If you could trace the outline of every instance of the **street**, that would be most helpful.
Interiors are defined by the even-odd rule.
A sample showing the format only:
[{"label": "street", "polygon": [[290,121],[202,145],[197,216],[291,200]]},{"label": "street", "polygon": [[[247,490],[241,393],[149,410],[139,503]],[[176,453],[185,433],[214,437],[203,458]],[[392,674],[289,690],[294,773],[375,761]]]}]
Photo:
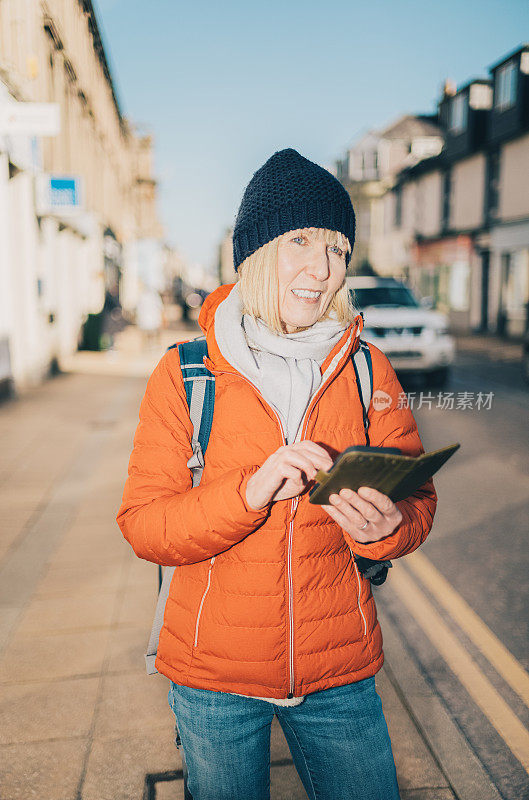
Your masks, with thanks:
[{"label": "street", "polygon": [[[442,392],[493,392],[491,408],[440,409],[424,407],[414,411],[426,451],[459,441],[462,447],[434,480],[439,498],[433,529],[420,551],[399,563],[385,586],[376,592],[377,602],[394,622],[415,660],[445,704],[505,800],[518,800],[529,797],[529,678],[529,603],[527,538],[529,534],[529,391],[522,381],[516,347],[511,346],[512,355],[507,359],[491,346],[489,354],[482,352],[486,344],[477,352],[468,347],[459,352],[451,383]],[[446,635],[441,637],[437,615],[447,628]]]},{"label": "street", "polygon": [[[123,332],[117,351],[76,353],[66,372],[20,399],[0,406],[0,490],[4,511],[0,549],[0,624],[1,798],[8,800],[34,796],[42,800],[130,800],[151,785],[158,800],[180,797],[179,758],[174,747],[165,679],[145,677],[142,660],[156,596],[156,566],[136,559],[115,523],[145,381],[167,344],[197,335],[195,326],[163,332],[160,343],[142,351],[134,327]],[[426,451],[458,441],[462,447],[435,480],[440,501],[432,532],[421,550],[394,564],[384,585],[375,589],[383,628],[386,663],[376,677],[392,738],[403,800],[522,800],[529,797],[529,686],[527,552],[526,540],[529,491],[529,393],[520,381],[515,360],[502,364],[468,348],[459,354],[449,392],[494,392],[490,408],[414,408]],[[272,736],[272,797],[293,800],[305,797],[277,726]]]}]

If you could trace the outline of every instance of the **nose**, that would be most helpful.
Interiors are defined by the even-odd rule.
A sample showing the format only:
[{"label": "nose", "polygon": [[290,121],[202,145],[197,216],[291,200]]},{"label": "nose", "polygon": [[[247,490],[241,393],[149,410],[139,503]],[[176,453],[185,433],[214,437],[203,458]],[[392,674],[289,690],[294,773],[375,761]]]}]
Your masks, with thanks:
[{"label": "nose", "polygon": [[310,249],[309,257],[306,269],[307,274],[311,277],[320,282],[327,280],[330,274],[329,261],[326,242],[315,242]]}]

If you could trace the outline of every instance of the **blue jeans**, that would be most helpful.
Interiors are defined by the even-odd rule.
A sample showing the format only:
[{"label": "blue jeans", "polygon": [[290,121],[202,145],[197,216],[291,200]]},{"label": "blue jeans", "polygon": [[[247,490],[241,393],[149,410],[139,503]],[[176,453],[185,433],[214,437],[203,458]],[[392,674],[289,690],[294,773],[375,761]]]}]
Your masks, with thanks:
[{"label": "blue jeans", "polygon": [[169,702],[176,718],[188,771],[188,789],[195,800],[270,800],[270,744],[271,724],[275,713],[282,728],[296,768],[310,800],[400,800],[389,734],[373,676],[355,683],[309,694],[299,706],[283,707],[259,700],[213,691],[195,689],[170,683]]}]

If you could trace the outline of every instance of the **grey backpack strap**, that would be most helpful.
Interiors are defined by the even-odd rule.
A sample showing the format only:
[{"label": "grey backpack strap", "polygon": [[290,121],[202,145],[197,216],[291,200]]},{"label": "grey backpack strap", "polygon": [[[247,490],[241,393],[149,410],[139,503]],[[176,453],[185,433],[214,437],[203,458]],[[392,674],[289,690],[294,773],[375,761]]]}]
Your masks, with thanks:
[{"label": "grey backpack strap", "polygon": [[371,356],[368,343],[360,338],[358,348],[354,354],[353,359],[353,365],[355,370],[360,399],[362,405],[364,426],[366,442],[369,446],[369,433],[368,435],[369,421],[368,414],[373,392],[373,377]]},{"label": "grey backpack strap", "polygon": [[175,567],[165,567],[161,587],[159,593],[153,622],[146,654],[145,653],[146,668],[147,674],[151,675],[158,672],[155,666],[155,661],[157,653],[159,637],[163,622],[165,607]]},{"label": "grey backpack strap", "polygon": [[192,446],[193,454],[187,463],[192,472],[192,487],[199,485],[201,479],[204,466],[204,457],[199,439],[199,434],[205,398],[207,378],[205,375],[201,377],[195,377],[192,382],[192,388],[190,404],[189,406],[190,418],[193,425]]},{"label": "grey backpack strap", "polygon": [[[192,487],[199,485],[204,467],[204,459],[202,446],[199,439],[199,434],[206,447],[211,426],[214,398],[214,378],[201,363],[187,363],[181,354],[181,365],[185,383],[191,384],[185,386],[193,432],[191,441],[193,453],[187,464],[192,473]],[[165,608],[175,567],[164,567],[163,575],[147,650],[145,656],[147,675],[158,673],[155,664],[160,633],[163,623]],[[186,343],[182,348],[196,343]],[[212,381],[212,385],[208,385],[208,381]],[[202,337],[196,341],[202,341]]]}]

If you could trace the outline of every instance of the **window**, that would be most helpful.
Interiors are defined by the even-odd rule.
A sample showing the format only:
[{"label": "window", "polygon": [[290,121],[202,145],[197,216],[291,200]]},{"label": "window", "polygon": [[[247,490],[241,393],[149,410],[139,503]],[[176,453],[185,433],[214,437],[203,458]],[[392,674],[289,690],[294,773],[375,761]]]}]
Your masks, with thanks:
[{"label": "window", "polygon": [[367,150],[362,152],[362,176],[364,180],[375,179],[378,167],[378,154],[376,150]]},{"label": "window", "polygon": [[467,125],[467,98],[465,94],[459,94],[452,99],[450,109],[450,122],[449,126],[452,133],[459,133],[465,130]]},{"label": "window", "polygon": [[397,186],[394,190],[395,203],[394,208],[395,213],[394,218],[394,224],[396,228],[400,228],[402,223],[402,186]]},{"label": "window", "polygon": [[449,169],[443,174],[442,187],[442,226],[445,231],[448,228],[450,223],[450,210],[451,188],[451,173]]},{"label": "window", "polygon": [[500,110],[507,109],[515,104],[516,96],[516,67],[515,63],[511,61],[499,68],[496,73],[495,90],[495,107]]},{"label": "window", "polygon": [[486,169],[487,180],[485,196],[485,215],[486,219],[490,219],[496,215],[498,210],[500,165],[500,156],[498,150],[491,150],[487,157],[487,171]]}]

